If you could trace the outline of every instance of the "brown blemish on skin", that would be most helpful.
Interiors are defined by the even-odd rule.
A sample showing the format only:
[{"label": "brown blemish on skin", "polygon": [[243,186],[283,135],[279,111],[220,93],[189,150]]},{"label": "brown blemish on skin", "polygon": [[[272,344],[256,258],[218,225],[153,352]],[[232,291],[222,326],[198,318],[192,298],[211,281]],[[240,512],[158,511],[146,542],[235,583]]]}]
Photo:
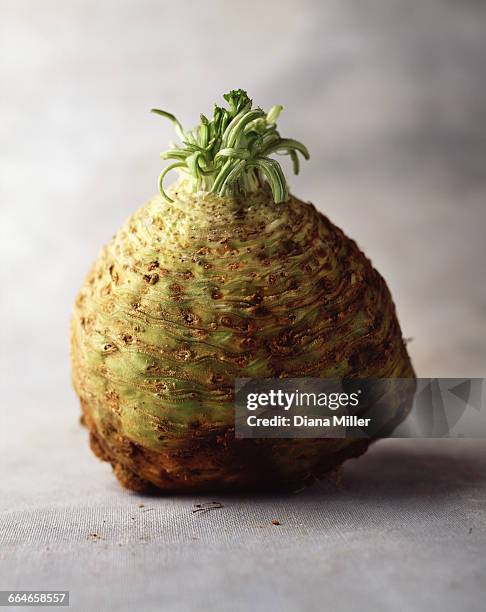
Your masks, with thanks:
[{"label": "brown blemish on skin", "polygon": [[196,316],[193,312],[189,311],[182,311],[181,314],[184,321],[187,325],[194,325],[198,323],[200,318]]},{"label": "brown blemish on skin", "polygon": [[169,286],[169,291],[174,295],[178,295],[182,293],[183,289],[184,288],[180,285],[176,283],[174,283]]},{"label": "brown blemish on skin", "polygon": [[144,275],[144,279],[147,283],[151,285],[155,285],[159,280],[159,274],[155,273],[151,274],[148,274]]}]

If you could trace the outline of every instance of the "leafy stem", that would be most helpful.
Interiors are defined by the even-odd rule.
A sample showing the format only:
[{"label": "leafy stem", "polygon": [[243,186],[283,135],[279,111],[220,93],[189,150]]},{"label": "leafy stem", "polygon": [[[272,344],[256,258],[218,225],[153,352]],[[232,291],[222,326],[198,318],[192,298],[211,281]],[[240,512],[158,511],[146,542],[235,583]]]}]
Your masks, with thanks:
[{"label": "leafy stem", "polygon": [[172,201],[164,190],[163,184],[166,174],[171,170],[177,168],[188,176],[193,191],[208,191],[222,196],[232,194],[244,194],[258,190],[265,181],[269,184],[276,203],[286,201],[289,196],[287,183],[280,164],[268,156],[272,154],[288,154],[291,158],[295,175],[299,173],[299,162],[298,153],[309,160],[308,149],[301,143],[292,139],[281,138],[275,123],[284,107],[277,104],[266,113],[260,108],[252,109],[252,102],[242,89],[231,91],[223,96],[230,108],[225,108],[215,105],[211,121],[204,115],[200,115],[200,124],[193,129],[186,132],[173,114],[157,109],[152,109],[153,112],[170,120],[174,125],[176,133],[181,141],[182,145],[171,145],[170,149],[161,154],[162,159],[175,161],[162,171],[159,177],[159,191],[166,200]]}]

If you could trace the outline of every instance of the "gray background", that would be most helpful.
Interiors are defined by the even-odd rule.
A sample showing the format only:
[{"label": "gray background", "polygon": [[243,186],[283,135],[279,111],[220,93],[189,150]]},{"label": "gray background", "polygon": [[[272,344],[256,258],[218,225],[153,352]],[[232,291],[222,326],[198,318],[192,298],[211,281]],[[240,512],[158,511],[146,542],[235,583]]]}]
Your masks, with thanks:
[{"label": "gray background", "polygon": [[341,489],[324,484],[291,498],[224,498],[224,508],[194,515],[191,506],[206,500],[168,497],[145,500],[119,490],[107,466],[99,464],[88,452],[85,432],[77,426],[78,406],[69,382],[67,335],[70,307],[83,276],[101,246],[133,210],[153,194],[161,165],[158,155],[172,136],[170,125],[146,112],[154,105],[173,111],[189,126],[230,88],[244,87],[263,108],[282,102],[281,132],[307,143],[313,158],[291,182],[294,193],[313,202],[358,241],[390,284],[416,369],[420,376],[484,376],[486,367],[486,240],[486,4],[480,1],[394,0],[240,2],[14,1],[0,1],[0,58],[1,346],[1,350],[0,588],[69,588],[76,609],[109,609],[112,597],[118,609],[217,610],[229,609],[318,610],[331,600],[334,609],[479,610],[484,591],[486,457],[483,442],[392,440],[378,444],[364,459],[348,464]]}]

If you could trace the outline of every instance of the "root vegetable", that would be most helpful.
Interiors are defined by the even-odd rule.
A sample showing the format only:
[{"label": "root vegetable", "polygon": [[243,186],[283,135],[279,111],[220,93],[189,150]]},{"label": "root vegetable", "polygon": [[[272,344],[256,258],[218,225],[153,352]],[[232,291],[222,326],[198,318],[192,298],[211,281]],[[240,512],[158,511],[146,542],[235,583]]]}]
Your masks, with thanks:
[{"label": "root vegetable", "polygon": [[289,194],[282,168],[270,155],[281,152],[290,154],[297,173],[300,155],[308,159],[308,151],[301,143],[281,137],[275,125],[281,106],[266,112],[255,108],[242,90],[227,93],[228,108],[215,107],[213,119],[202,116],[200,126],[187,133],[171,114],[155,111],[173,121],[183,143],[161,155],[181,172],[181,178],[165,192],[166,167],[159,180],[161,193],[133,214],[102,252],[86,278],[75,303],[71,329],[72,376],[95,455],[111,463],[122,485],[139,491],[151,486],[174,491],[293,486],[331,472],[347,458],[362,454],[370,441],[358,439],[235,439],[233,392],[235,378],[280,377],[414,377],[387,285],[355,243],[312,206]]}]

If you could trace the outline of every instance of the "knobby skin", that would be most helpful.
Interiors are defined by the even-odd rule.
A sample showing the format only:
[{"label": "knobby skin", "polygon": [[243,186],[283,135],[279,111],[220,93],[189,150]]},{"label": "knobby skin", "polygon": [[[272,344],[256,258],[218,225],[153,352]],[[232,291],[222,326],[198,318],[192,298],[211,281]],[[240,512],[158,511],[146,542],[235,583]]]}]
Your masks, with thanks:
[{"label": "knobby skin", "polygon": [[[173,491],[294,486],[330,472],[348,458],[365,452],[369,439],[235,439],[233,397],[235,378],[302,377],[414,377],[387,285],[355,243],[310,204],[291,196],[286,202],[275,203],[268,185],[252,193],[222,196],[207,192],[192,192],[183,179],[169,190],[170,202],[159,195],[137,211],[106,246],[86,278],[75,303],[71,329],[72,378],[82,406],[83,420],[90,432],[91,446],[97,456],[111,463],[120,482],[130,489],[141,490],[151,486]],[[399,403],[390,406],[390,423],[401,418]]]}]

